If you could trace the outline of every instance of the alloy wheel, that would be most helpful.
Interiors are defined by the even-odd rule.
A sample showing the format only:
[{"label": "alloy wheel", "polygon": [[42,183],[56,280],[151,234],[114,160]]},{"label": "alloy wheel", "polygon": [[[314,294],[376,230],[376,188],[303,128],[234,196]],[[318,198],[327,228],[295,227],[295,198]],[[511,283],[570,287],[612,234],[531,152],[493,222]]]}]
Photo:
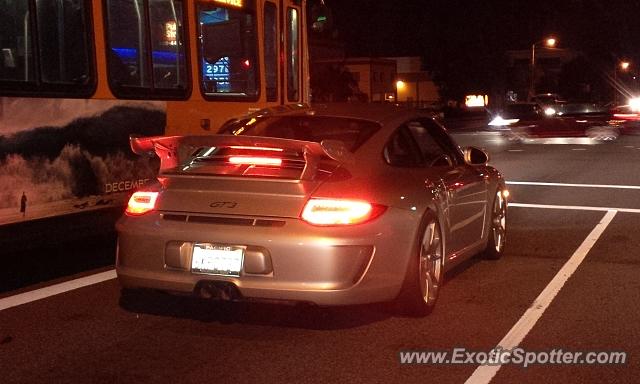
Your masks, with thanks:
[{"label": "alloy wheel", "polygon": [[506,234],[506,203],[504,198],[502,194],[502,191],[498,190],[494,203],[492,218],[492,232],[494,243],[496,253],[501,253],[503,249],[505,244]]},{"label": "alloy wheel", "polygon": [[423,301],[428,305],[433,305],[437,299],[439,287],[442,283],[443,275],[443,255],[442,238],[439,226],[434,221],[426,227],[421,244],[419,266],[419,274],[420,288]]}]

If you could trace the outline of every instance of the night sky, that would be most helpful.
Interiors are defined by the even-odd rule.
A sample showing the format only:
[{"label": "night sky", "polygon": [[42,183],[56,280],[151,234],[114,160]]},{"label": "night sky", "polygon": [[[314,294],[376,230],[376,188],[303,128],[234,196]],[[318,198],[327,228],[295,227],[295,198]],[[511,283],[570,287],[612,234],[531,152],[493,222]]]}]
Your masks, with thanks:
[{"label": "night sky", "polygon": [[631,0],[623,1],[581,0],[531,1],[522,0],[502,1],[471,1],[449,0],[445,1],[325,0],[331,9],[340,34],[353,54],[420,54],[426,49],[432,49],[447,44],[463,47],[478,44],[492,54],[498,54],[507,49],[525,49],[535,40],[539,40],[550,34],[555,34],[563,46],[586,51],[595,51],[599,49],[622,55],[633,55],[640,43],[640,2]]},{"label": "night sky", "polygon": [[504,60],[504,51],[530,49],[532,43],[551,35],[557,37],[560,48],[567,48],[581,52],[592,62],[594,67],[605,67],[622,58],[629,59],[640,67],[640,1],[571,0],[539,1],[515,0],[509,1],[497,0],[485,1],[477,0],[405,1],[325,0],[327,6],[331,8],[340,39],[345,42],[348,56],[394,56],[415,55],[424,57],[426,69],[459,77],[464,81],[475,83],[482,89],[496,74],[491,72]]}]

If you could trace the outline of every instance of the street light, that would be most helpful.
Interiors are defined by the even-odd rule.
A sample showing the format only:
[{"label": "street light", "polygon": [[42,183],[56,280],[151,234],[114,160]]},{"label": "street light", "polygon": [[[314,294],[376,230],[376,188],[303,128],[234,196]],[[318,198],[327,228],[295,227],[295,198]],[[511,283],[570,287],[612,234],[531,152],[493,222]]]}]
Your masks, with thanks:
[{"label": "street light", "polygon": [[536,45],[543,43],[549,48],[554,48],[557,42],[556,38],[550,37],[549,38],[533,43],[531,47],[531,69],[530,84],[529,91],[528,100],[531,101],[535,94],[535,53]]},{"label": "street light", "polygon": [[618,71],[618,67],[621,71],[626,71],[628,70],[630,66],[630,62],[625,60],[618,62],[616,66],[614,68],[614,106],[618,104],[618,98],[619,88],[617,75]]}]

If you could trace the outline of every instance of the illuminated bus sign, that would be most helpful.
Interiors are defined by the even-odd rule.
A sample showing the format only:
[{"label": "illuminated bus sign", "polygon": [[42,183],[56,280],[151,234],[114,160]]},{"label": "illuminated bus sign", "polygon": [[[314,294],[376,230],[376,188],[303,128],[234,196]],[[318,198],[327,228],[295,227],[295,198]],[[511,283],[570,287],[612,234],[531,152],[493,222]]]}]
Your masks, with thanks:
[{"label": "illuminated bus sign", "polygon": [[204,62],[203,69],[204,73],[203,74],[206,79],[215,83],[218,92],[230,92],[230,86],[229,79],[230,75],[229,66],[229,57],[224,57],[220,59],[220,60],[213,64],[210,63],[205,60]]},{"label": "illuminated bus sign", "polygon": [[165,43],[166,45],[175,46],[177,45],[177,27],[176,22],[172,21],[165,23]]},{"label": "illuminated bus sign", "polygon": [[229,5],[231,6],[240,8],[243,7],[243,0],[213,0],[217,3],[219,3]]}]

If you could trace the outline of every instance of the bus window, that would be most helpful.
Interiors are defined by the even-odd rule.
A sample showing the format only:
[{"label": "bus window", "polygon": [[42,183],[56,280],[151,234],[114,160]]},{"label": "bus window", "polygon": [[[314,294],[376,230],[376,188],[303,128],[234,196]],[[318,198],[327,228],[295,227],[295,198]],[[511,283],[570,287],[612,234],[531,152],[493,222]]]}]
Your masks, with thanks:
[{"label": "bus window", "polygon": [[12,93],[39,96],[57,94],[61,96],[87,96],[91,94],[95,85],[92,64],[92,51],[90,27],[87,14],[91,10],[86,7],[87,2],[82,0],[0,0],[0,82],[3,90]]},{"label": "bus window", "polygon": [[44,83],[85,83],[89,76],[89,58],[87,54],[87,46],[86,33],[77,33],[85,30],[83,0],[68,0],[62,1],[36,0],[39,51],[40,57],[40,72]]},{"label": "bus window", "polygon": [[265,62],[266,94],[267,101],[277,101],[278,93],[278,75],[277,71],[278,65],[278,57],[277,53],[278,49],[277,28],[277,11],[276,6],[272,3],[266,1],[264,11],[264,58]]},{"label": "bus window", "polygon": [[209,3],[199,3],[197,9],[197,18],[199,30],[199,51],[201,63],[201,86],[206,98],[220,97],[245,98],[251,100],[257,100],[259,85],[256,40],[256,24],[252,6],[246,5],[242,8],[224,7]]},{"label": "bus window", "polygon": [[299,73],[300,69],[299,50],[299,22],[298,11],[294,8],[288,8],[287,15],[287,43],[288,47],[287,64],[287,95],[288,101],[299,101],[299,81],[300,77]]},{"label": "bus window", "polygon": [[150,20],[152,31],[151,43],[153,51],[154,86],[157,88],[186,88],[186,67],[183,40],[182,33],[183,29],[181,24],[183,17],[182,3],[164,0],[150,0]]},{"label": "bus window", "polygon": [[183,1],[171,0],[107,0],[108,65],[109,83],[115,95],[123,98],[127,97],[157,99],[183,98],[187,96],[189,80],[186,61],[183,27]]},{"label": "bus window", "polygon": [[10,1],[5,0],[0,2],[0,46],[2,53],[2,58],[0,62],[0,80],[9,80],[23,82],[30,82],[35,80],[33,69],[34,63],[32,44],[32,26],[30,21],[29,4],[25,1]]},{"label": "bus window", "polygon": [[146,71],[145,59],[147,55],[147,51],[144,24],[144,15],[143,0],[109,0],[107,17],[108,23],[108,40],[109,44],[108,57],[109,61],[108,66],[110,80],[116,89],[126,86],[149,87],[149,75]]}]

